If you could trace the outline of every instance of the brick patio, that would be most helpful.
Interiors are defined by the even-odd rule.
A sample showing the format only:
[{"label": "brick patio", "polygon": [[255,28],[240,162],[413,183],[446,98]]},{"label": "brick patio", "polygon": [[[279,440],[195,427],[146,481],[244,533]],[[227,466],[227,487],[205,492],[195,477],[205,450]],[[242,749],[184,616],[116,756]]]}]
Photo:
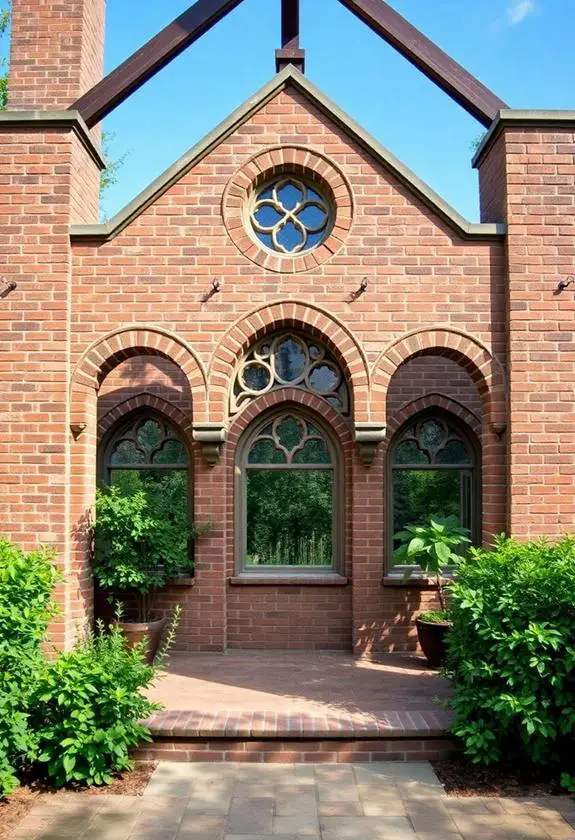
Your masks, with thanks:
[{"label": "brick patio", "polygon": [[151,717],[148,723],[154,737],[154,748],[141,750],[139,755],[173,760],[334,761],[429,758],[451,747],[445,735],[450,716],[433,699],[448,696],[449,683],[427,667],[422,657],[397,654],[381,655],[373,660],[358,659],[349,655],[334,653],[234,652],[229,654],[173,653],[168,673],[151,692],[151,697],[163,703],[165,710]]},{"label": "brick patio", "polygon": [[44,796],[11,836],[10,840],[58,840],[71,837],[81,840],[287,840],[502,840],[575,840],[575,802],[570,797],[548,797],[533,799],[475,798],[448,798],[428,762],[380,765],[300,766],[293,764],[266,766],[160,763],[142,797],[74,794],[52,801]]}]

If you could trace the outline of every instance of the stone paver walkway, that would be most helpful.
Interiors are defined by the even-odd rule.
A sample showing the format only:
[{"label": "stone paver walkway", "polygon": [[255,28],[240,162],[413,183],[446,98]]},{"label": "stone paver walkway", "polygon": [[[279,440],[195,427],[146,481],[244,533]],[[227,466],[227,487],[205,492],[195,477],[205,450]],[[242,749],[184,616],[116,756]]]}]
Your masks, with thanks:
[{"label": "stone paver walkway", "polygon": [[429,763],[383,763],[366,765],[304,765],[196,764],[160,763],[142,797],[73,795],[42,800],[13,833],[10,840],[62,840],[76,837],[82,840],[309,840],[314,837],[323,840],[567,840],[575,837],[575,800],[565,797],[535,799],[447,798]]}]

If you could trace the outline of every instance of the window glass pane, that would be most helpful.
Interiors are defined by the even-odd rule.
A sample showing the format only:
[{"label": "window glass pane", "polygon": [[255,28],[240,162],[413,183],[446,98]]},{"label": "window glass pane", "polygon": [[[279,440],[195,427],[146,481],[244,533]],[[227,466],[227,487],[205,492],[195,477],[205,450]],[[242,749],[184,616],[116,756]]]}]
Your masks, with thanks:
[{"label": "window glass pane", "polygon": [[261,204],[253,215],[256,222],[262,227],[272,229],[277,223],[281,221],[284,216],[270,204]]},{"label": "window glass pane", "polygon": [[294,210],[303,200],[303,193],[301,188],[292,182],[286,182],[284,185],[279,187],[277,191],[277,195],[280,202],[284,209],[290,211]]},{"label": "window glass pane", "polygon": [[423,423],[419,430],[418,439],[423,447],[431,449],[436,449],[443,441],[446,435],[445,429],[442,424],[435,420],[430,420]]},{"label": "window glass pane", "polygon": [[133,441],[124,440],[117,444],[111,456],[111,463],[120,465],[121,464],[141,464],[146,463],[146,458],[144,452],[138,448]]},{"label": "window glass pane", "polygon": [[273,441],[269,440],[258,440],[253,446],[249,454],[248,459],[248,464],[271,464],[286,463],[286,459],[284,453],[277,449]]},{"label": "window glass pane", "polygon": [[301,449],[294,454],[293,459],[293,463],[302,464],[327,464],[331,463],[331,457],[326,443],[322,440],[308,440]]},{"label": "window glass pane", "polygon": [[334,390],[337,386],[339,381],[339,377],[337,372],[331,365],[325,364],[315,366],[310,375],[310,385],[316,390],[321,393],[327,393]]},{"label": "window glass pane", "polygon": [[461,522],[461,472],[457,470],[393,470],[393,533],[403,530],[406,526],[426,522],[430,516],[446,517],[454,514]]},{"label": "window glass pane", "polygon": [[304,233],[301,227],[295,225],[291,219],[281,226],[277,227],[276,238],[279,245],[289,253],[300,248],[304,243]]},{"label": "window glass pane", "polygon": [[246,474],[247,490],[247,549],[245,561],[248,569],[264,565],[275,566],[327,566],[332,564],[333,478],[331,470],[293,470],[283,471],[248,470]]},{"label": "window glass pane", "polygon": [[416,442],[412,440],[403,442],[396,447],[394,452],[393,461],[396,464],[428,464],[429,460],[428,456],[420,450]]},{"label": "window glass pane", "polygon": [[471,458],[464,444],[460,441],[450,441],[436,456],[436,463],[441,464],[466,464],[471,463]]},{"label": "window glass pane", "polygon": [[277,436],[280,443],[290,453],[301,441],[305,432],[305,426],[302,422],[298,422],[294,417],[288,416],[281,421],[277,428]]},{"label": "window glass pane", "polygon": [[150,514],[164,523],[168,529],[165,536],[181,559],[180,565],[184,568],[190,567],[188,544],[188,470],[135,470],[123,469],[111,471],[110,480],[111,484],[119,488],[123,495],[132,495],[136,492],[143,491],[148,499]]},{"label": "window glass pane", "polygon": [[180,464],[185,465],[187,462],[187,456],[184,447],[179,441],[173,440],[168,440],[163,445],[153,456],[153,463],[158,464]]},{"label": "window glass pane", "polygon": [[139,426],[136,437],[138,442],[145,450],[149,452],[162,441],[164,434],[164,429],[155,421],[151,419],[147,420]]},{"label": "window glass pane", "polygon": [[244,369],[242,375],[243,382],[246,388],[255,391],[262,391],[270,384],[271,374],[268,368],[263,365],[257,363],[247,364]]},{"label": "window glass pane", "polygon": [[275,355],[275,364],[277,375],[284,381],[292,381],[301,377],[304,371],[306,363],[306,354],[302,343],[292,338],[288,338],[279,342],[276,348]]}]

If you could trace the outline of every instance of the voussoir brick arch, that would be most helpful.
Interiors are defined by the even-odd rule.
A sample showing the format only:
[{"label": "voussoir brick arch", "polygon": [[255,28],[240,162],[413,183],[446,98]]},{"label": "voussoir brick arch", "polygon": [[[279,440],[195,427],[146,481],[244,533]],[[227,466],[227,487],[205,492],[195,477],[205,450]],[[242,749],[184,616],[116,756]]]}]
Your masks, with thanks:
[{"label": "voussoir brick arch", "polygon": [[482,423],[479,417],[460,402],[440,393],[429,393],[422,397],[404,403],[388,420],[386,440],[389,442],[400,428],[413,417],[426,410],[433,409],[441,409],[454,415],[473,431],[477,437],[481,439]]},{"label": "voussoir brick arch", "polygon": [[218,345],[211,360],[208,377],[209,405],[210,421],[225,423],[229,415],[229,396],[238,362],[254,343],[265,336],[283,329],[292,329],[316,338],[326,346],[341,366],[350,390],[352,415],[355,422],[369,422],[369,389],[370,377],[366,356],[360,344],[349,328],[332,315],[309,303],[291,300],[271,303],[254,310],[236,322],[225,334]]},{"label": "voussoir brick arch", "polygon": [[162,398],[152,393],[146,392],[141,392],[116,405],[100,418],[98,425],[98,439],[102,438],[112,427],[116,423],[132,412],[146,408],[154,410],[173,422],[185,435],[191,439],[192,431],[192,423],[191,418],[178,408]]},{"label": "voussoir brick arch", "polygon": [[383,350],[372,368],[372,419],[386,421],[386,398],[390,382],[397,369],[411,359],[425,355],[435,355],[451,359],[467,371],[474,382],[481,396],[484,410],[484,418],[489,422],[496,433],[500,435],[505,428],[507,420],[507,390],[505,373],[501,363],[481,341],[466,333],[449,327],[440,326],[412,331],[397,338]]},{"label": "voussoir brick arch", "polygon": [[72,394],[80,395],[98,391],[105,377],[119,364],[125,360],[137,356],[159,356],[167,359],[177,365],[187,378],[191,390],[194,420],[202,422],[206,420],[207,392],[207,377],[203,365],[193,350],[181,337],[170,331],[154,325],[142,324],[133,324],[116,330],[101,337],[87,349],[78,363],[72,376]]}]

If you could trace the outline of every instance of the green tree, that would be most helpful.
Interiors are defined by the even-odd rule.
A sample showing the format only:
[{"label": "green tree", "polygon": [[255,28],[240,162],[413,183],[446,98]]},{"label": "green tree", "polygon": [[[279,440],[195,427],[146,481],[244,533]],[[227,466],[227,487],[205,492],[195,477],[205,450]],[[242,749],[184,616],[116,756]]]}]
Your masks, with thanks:
[{"label": "green tree", "polygon": [[[8,60],[3,56],[0,60],[0,110],[5,110],[7,105],[7,90],[8,68]],[[4,38],[9,25],[10,16],[9,9],[0,9],[0,44],[3,49],[5,43]]]}]

